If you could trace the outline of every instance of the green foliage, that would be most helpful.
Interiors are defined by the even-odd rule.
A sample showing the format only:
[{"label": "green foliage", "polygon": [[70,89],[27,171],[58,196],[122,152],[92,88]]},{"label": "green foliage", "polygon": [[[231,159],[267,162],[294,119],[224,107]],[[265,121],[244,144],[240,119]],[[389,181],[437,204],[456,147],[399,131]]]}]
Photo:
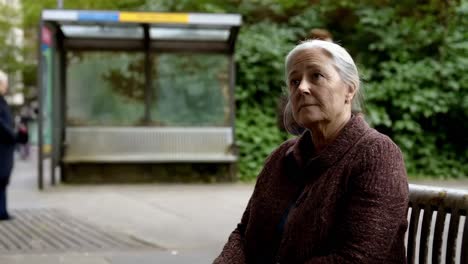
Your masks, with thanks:
[{"label": "green foliage", "polygon": [[236,132],[236,139],[240,152],[239,175],[241,180],[248,181],[254,179],[259,172],[263,164],[265,159],[278,145],[280,143],[285,140],[285,136],[284,132],[280,132],[276,125],[276,121],[274,108],[268,108],[260,104],[253,105],[242,105],[237,109]]},{"label": "green foliage", "polygon": [[11,7],[1,2],[0,3],[0,60],[2,63],[0,69],[8,73],[13,73],[17,71],[22,69],[21,58],[22,51],[18,44],[13,42],[15,33],[14,28],[19,28],[21,25],[21,21],[18,20],[18,11]]},{"label": "green foliage", "polygon": [[468,87],[465,74],[468,64],[466,6],[433,1],[413,7],[410,12],[404,6],[406,2],[391,8],[363,7],[356,11],[360,19],[357,28],[371,39],[368,43],[368,51],[363,50],[359,57],[367,72],[365,87],[367,93],[368,115],[370,122],[378,129],[391,136],[404,152],[409,173],[442,177],[459,177],[468,175],[468,143],[466,135],[468,128],[466,120],[468,110],[463,102],[468,95]]},{"label": "green foliage", "polygon": [[[335,39],[350,51],[361,69],[364,90],[366,95],[366,112],[368,121],[380,131],[390,136],[403,149],[409,173],[439,177],[462,177],[468,175],[468,124],[466,120],[468,110],[467,61],[467,3],[428,1],[423,3],[412,1],[373,1],[357,3],[353,1],[322,1],[320,5],[312,5],[291,15],[286,22],[277,16],[270,16],[276,21],[255,21],[244,26],[237,45],[238,77],[237,99],[238,111],[237,133],[241,156],[240,170],[242,179],[254,178],[268,153],[286,137],[275,128],[275,100],[279,95],[283,86],[283,72],[282,65],[284,57],[293,44],[307,37],[309,30],[315,27],[322,27],[331,30]],[[298,7],[300,1],[294,1]],[[283,10],[284,15],[289,10]]]},{"label": "green foliage", "polygon": [[276,124],[276,108],[278,100],[284,89],[284,56],[292,46],[295,36],[293,31],[284,26],[265,22],[261,22],[256,24],[245,26],[239,37],[236,58],[238,63],[237,72],[236,103],[237,107],[236,134],[240,152],[240,162],[239,166],[240,176],[242,180],[254,179],[258,173],[267,155],[285,139],[285,133],[280,132]]}]

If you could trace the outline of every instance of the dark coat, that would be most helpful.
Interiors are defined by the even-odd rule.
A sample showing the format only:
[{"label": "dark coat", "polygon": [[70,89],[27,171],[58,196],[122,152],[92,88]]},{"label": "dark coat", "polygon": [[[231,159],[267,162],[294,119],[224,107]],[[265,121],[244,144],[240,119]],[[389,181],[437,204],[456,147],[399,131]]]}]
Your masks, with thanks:
[{"label": "dark coat", "polygon": [[0,186],[5,186],[8,184],[12,168],[13,168],[14,154],[14,150],[16,141],[16,137],[14,129],[14,123],[12,115],[8,105],[3,96],[0,96]]},{"label": "dark coat", "polygon": [[222,252],[213,263],[220,264],[229,264],[282,263],[289,264],[376,263],[406,263],[404,241],[407,226],[408,190],[407,177],[401,151],[391,140],[368,126],[362,117],[354,115],[335,140],[317,155],[313,153],[314,147],[309,132],[305,132],[300,138],[287,141],[270,156],[258,178],[255,189],[240,223],[231,235]]}]

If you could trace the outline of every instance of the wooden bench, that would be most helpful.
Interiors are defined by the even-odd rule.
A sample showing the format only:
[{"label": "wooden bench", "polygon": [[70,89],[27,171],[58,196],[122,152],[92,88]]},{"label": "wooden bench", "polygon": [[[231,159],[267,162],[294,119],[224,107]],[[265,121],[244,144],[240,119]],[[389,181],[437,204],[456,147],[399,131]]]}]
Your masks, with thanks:
[{"label": "wooden bench", "polygon": [[464,264],[468,263],[468,222],[466,219],[468,208],[468,192],[451,189],[446,189],[410,184],[410,198],[408,215],[409,219],[409,228],[407,234],[407,259],[409,264],[416,263],[459,263]]}]

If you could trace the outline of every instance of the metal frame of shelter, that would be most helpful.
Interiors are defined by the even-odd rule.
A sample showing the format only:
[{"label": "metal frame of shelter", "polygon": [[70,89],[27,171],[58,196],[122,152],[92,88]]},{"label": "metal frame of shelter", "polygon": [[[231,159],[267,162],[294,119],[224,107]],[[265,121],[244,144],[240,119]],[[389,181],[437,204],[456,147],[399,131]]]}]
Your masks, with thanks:
[{"label": "metal frame of shelter", "polygon": [[[43,10],[39,28],[38,85],[39,89],[39,132],[38,189],[44,188],[44,171],[48,166],[52,186],[56,183],[56,169],[61,167],[65,159],[71,162],[130,162],[135,161],[162,162],[192,161],[197,162],[212,161],[233,163],[238,159],[234,146],[234,95],[235,77],[234,54],[235,43],[242,20],[239,14],[168,13],[74,10],[61,10]],[[136,137],[150,137],[146,142],[172,141],[176,145],[183,138],[208,138],[212,137],[225,144],[213,152],[205,155],[177,153],[167,156],[130,155],[118,157],[101,154],[95,155],[84,153],[70,157],[66,149],[70,143],[70,135],[82,137],[99,134],[104,138],[112,138],[109,130],[115,134],[115,129],[107,128],[84,131],[68,129],[66,124],[67,100],[67,51],[120,51],[129,52],[136,51],[144,53],[145,106],[151,103],[152,84],[151,53],[156,51],[169,53],[176,52],[207,53],[224,54],[228,57],[229,113],[230,126],[222,128],[179,129],[167,128],[162,130],[151,127],[140,127],[120,129],[117,134]],[[117,144],[122,138],[114,138],[112,142],[103,142],[109,145]],[[149,120],[151,114],[147,106],[143,117]],[[50,158],[50,166],[45,163]],[[113,149],[118,152],[123,150]]]}]

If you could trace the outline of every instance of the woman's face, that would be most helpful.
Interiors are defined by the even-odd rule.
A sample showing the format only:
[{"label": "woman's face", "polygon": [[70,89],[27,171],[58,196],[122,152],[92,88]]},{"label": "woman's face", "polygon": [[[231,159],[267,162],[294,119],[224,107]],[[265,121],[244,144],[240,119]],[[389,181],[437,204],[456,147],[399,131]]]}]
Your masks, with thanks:
[{"label": "woman's face", "polygon": [[0,95],[4,95],[6,94],[8,89],[8,85],[5,83],[1,81],[0,82]]},{"label": "woman's face", "polygon": [[343,82],[334,66],[332,57],[325,50],[318,48],[299,50],[291,59],[288,68],[288,84],[293,115],[297,123],[306,128],[310,128],[319,122],[327,123],[332,122],[347,111],[351,111],[350,103],[345,103],[346,99],[350,100],[352,95],[352,90]]}]

